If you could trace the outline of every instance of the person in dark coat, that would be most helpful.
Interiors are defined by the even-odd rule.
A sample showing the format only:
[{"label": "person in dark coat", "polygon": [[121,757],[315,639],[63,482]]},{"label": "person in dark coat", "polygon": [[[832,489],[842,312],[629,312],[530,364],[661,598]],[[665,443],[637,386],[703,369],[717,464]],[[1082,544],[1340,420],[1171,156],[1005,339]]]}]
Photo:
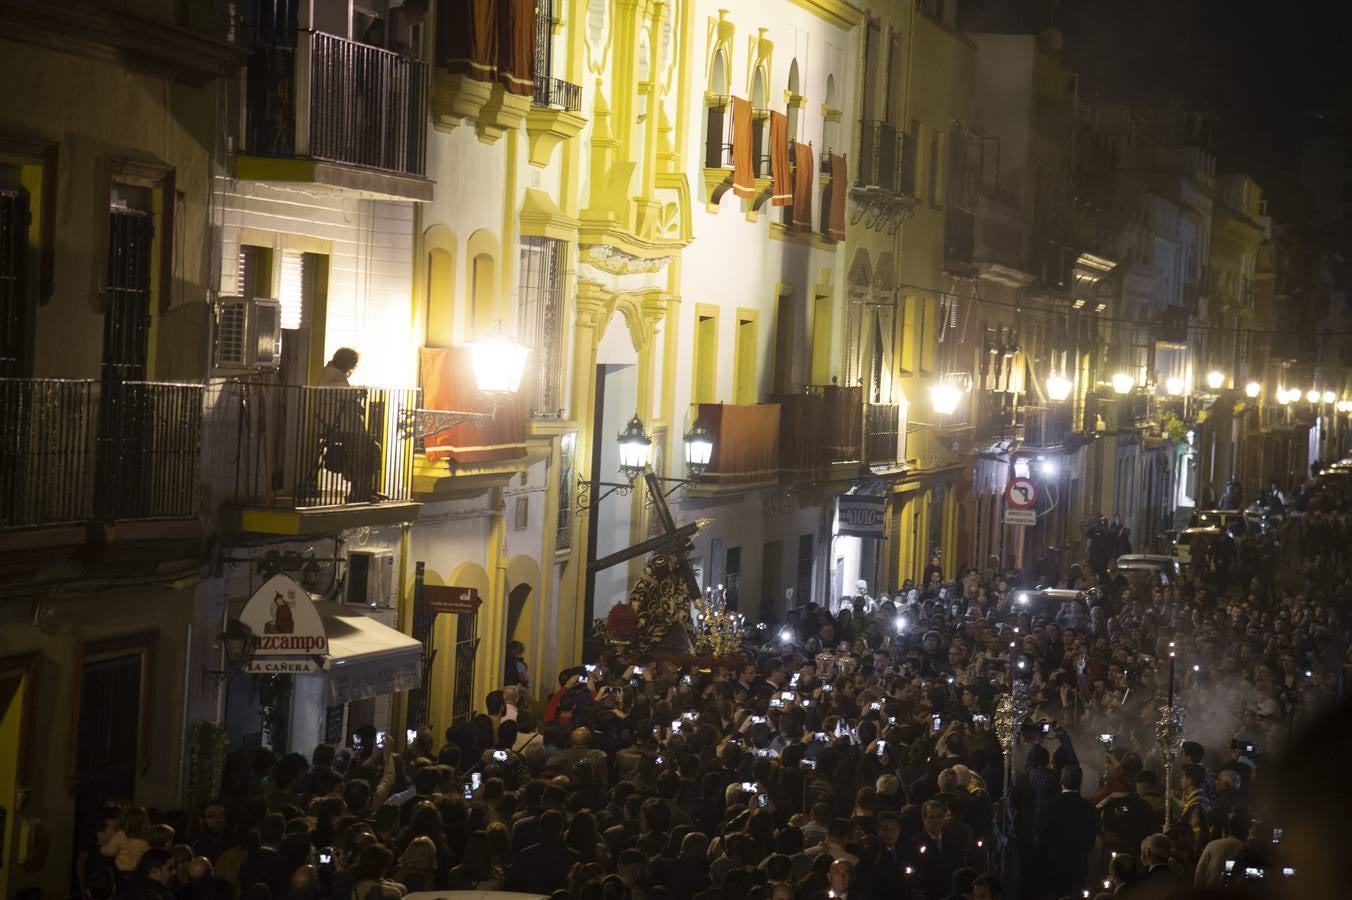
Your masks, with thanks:
[{"label": "person in dark coat", "polygon": [[971,849],[970,830],[948,821],[946,808],[940,800],[925,801],[921,809],[923,830],[904,845],[903,858],[915,869],[916,884],[921,886],[927,897],[942,898],[951,890],[953,872],[967,865]]},{"label": "person in dark coat", "polygon": [[266,884],[274,897],[280,897],[289,889],[291,869],[280,851],[285,831],[285,817],[278,812],[265,815],[259,825],[259,845],[249,851],[239,870],[238,885],[245,887],[258,883]]},{"label": "person in dark coat", "polygon": [[1094,846],[1098,830],[1098,819],[1094,805],[1080,794],[1083,773],[1079,765],[1067,765],[1062,770],[1060,777],[1060,791],[1048,804],[1038,837],[1048,867],[1047,880],[1054,895],[1059,897],[1082,890],[1088,880],[1088,856]]},{"label": "person in dark coat", "polygon": [[579,855],[563,843],[564,816],[558,809],[550,809],[541,814],[539,822],[540,842],[524,849],[514,861],[506,880],[505,889],[512,891],[542,894],[550,894],[560,886],[566,884],[573,865],[579,861]]},{"label": "person in dark coat", "polygon": [[174,857],[171,851],[163,848],[150,848],[143,853],[137,867],[135,880],[117,891],[116,900],[173,900],[174,895],[170,885],[174,883],[176,867]]}]

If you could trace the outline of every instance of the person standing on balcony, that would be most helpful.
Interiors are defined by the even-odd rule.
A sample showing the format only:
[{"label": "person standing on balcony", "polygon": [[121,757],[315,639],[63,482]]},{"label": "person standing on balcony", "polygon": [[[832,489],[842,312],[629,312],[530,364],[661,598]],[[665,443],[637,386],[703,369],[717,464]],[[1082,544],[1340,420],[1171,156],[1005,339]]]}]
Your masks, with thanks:
[{"label": "person standing on balcony", "polygon": [[[356,391],[343,391],[337,396],[321,403],[319,415],[326,444],[324,467],[340,475],[349,482],[348,503],[377,502],[386,498],[375,492],[374,478],[380,455],[380,446],[365,429],[364,395]],[[326,388],[350,388],[349,378],[359,363],[359,354],[351,347],[338,348],[320,375],[319,386]]]}]

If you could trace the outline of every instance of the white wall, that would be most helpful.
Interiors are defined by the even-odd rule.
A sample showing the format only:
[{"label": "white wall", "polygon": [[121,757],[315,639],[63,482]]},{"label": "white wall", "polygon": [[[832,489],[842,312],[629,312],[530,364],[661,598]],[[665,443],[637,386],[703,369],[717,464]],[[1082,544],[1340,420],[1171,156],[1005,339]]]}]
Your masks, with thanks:
[{"label": "white wall", "polygon": [[375,386],[411,385],[414,373],[408,350],[411,345],[410,316],[413,203],[363,199],[313,186],[295,187],[220,179],[217,184],[222,198],[222,265],[220,290],[224,296],[237,293],[237,263],[242,234],[247,244],[259,239],[259,231],[279,236],[273,273],[280,271],[280,249],[287,234],[331,243],[325,336],[325,358],[340,346],[352,346],[363,356],[353,382]]}]

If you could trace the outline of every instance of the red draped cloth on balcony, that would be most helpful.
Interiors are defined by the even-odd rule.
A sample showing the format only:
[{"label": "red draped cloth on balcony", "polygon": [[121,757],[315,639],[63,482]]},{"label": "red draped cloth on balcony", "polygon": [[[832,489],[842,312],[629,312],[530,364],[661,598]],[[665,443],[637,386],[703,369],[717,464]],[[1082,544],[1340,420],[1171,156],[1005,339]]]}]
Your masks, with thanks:
[{"label": "red draped cloth on balcony", "polygon": [[812,148],[809,144],[796,143],[794,157],[795,176],[792,215],[792,231],[812,231],[812,200],[816,170]]},{"label": "red draped cloth on balcony", "polygon": [[531,96],[534,90],[532,73],[536,28],[535,0],[498,0],[498,80],[506,91],[513,94]]},{"label": "red draped cloth on balcony", "polygon": [[792,204],[793,196],[792,175],[789,157],[787,118],[783,113],[770,112],[770,147],[772,186],[771,204],[775,206],[786,206]]},{"label": "red draped cloth on balcony", "polygon": [[498,0],[441,0],[437,16],[439,63],[453,74],[460,74],[478,81],[492,82],[497,79],[500,49]]},{"label": "red draped cloth on balcony", "polygon": [[709,467],[702,479],[709,483],[719,485],[748,484],[775,481],[779,478],[779,426],[781,410],[778,404],[737,405],[715,404],[699,404],[699,417],[714,434],[714,448]]},{"label": "red draped cloth on balcony", "polygon": [[[424,437],[425,456],[432,461],[446,459],[457,464],[489,463],[516,459],[526,455],[527,425],[524,396],[516,393],[497,412],[495,418],[481,426],[467,423]],[[491,412],[490,408],[479,396],[472,370],[470,350],[466,348],[421,348],[420,362],[424,409],[475,412]]]},{"label": "red draped cloth on balcony", "polygon": [[845,239],[845,216],[847,189],[847,168],[845,156],[833,153],[830,155],[831,171],[831,180],[830,205],[828,210],[827,237],[831,240],[840,241]]},{"label": "red draped cloth on balcony", "polygon": [[732,149],[733,161],[733,190],[737,196],[747,199],[752,199],[756,196],[755,171],[753,156],[753,136],[752,107],[748,100],[736,97],[731,97],[733,128]]}]

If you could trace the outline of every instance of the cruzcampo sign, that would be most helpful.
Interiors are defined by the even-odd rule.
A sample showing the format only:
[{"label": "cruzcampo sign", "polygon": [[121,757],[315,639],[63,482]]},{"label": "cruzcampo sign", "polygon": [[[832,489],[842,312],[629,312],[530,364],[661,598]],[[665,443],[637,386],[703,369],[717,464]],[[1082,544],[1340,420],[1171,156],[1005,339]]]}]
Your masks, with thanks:
[{"label": "cruzcampo sign", "polygon": [[322,621],[307,592],[290,577],[280,574],[272,577],[250,597],[239,617],[239,621],[249,627],[253,635],[253,656],[306,656],[327,654],[328,642]]}]

